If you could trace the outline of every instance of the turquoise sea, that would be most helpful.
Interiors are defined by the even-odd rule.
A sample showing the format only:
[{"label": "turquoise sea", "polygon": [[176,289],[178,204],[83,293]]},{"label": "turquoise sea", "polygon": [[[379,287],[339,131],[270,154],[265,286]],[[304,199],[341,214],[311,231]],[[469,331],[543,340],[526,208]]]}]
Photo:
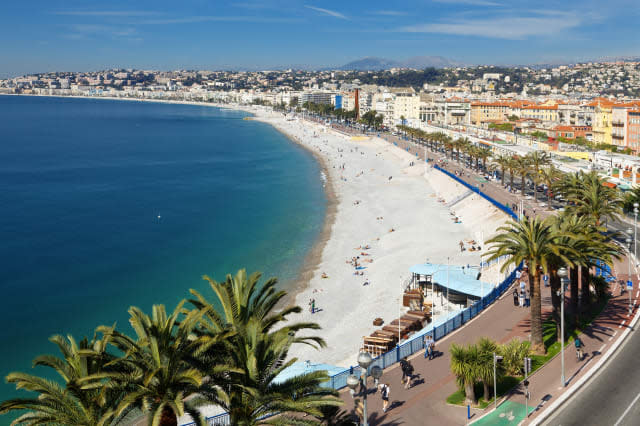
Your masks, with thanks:
[{"label": "turquoise sea", "polygon": [[[31,360],[40,353],[57,353],[56,347],[46,339],[53,334],[91,335],[96,325],[117,323],[127,331],[127,308],[133,304],[149,312],[153,303],[164,303],[170,310],[193,288],[208,291],[201,277],[205,273],[219,280],[242,267],[280,277],[284,286],[293,286],[308,252],[321,231],[326,203],[318,165],[312,155],[266,124],[242,119],[248,114],[209,107],[121,101],[0,96],[0,293],[2,301],[0,312],[0,377],[14,370],[31,371]],[[17,394],[15,389],[2,381],[0,385],[0,401]]]}]

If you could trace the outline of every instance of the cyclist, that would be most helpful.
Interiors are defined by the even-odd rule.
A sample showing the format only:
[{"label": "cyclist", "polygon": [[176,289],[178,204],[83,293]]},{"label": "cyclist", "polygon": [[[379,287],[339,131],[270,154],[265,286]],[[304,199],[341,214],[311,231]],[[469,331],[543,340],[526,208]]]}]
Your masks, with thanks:
[{"label": "cyclist", "polygon": [[580,338],[578,337],[576,337],[574,342],[576,349],[577,360],[580,361],[582,360],[583,356],[583,349],[584,345]]}]

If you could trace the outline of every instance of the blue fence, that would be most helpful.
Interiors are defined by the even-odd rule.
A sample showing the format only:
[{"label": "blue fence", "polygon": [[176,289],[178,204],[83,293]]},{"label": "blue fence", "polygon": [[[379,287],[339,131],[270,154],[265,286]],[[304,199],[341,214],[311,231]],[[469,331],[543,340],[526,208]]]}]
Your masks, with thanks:
[{"label": "blue fence", "polygon": [[[403,343],[392,350],[375,358],[369,369],[374,366],[379,366],[384,369],[398,362],[403,358],[418,352],[422,350],[425,337],[429,335],[436,341],[459,328],[475,317],[502,295],[511,285],[515,279],[516,272],[519,267],[510,274],[503,282],[482,298],[469,307],[459,312],[439,325],[432,325],[425,330],[418,332],[417,336]],[[480,191],[480,188],[469,184],[441,167],[434,165],[434,167],[461,184],[475,192],[512,217],[517,219],[517,215],[507,206],[493,199]],[[349,368],[330,377],[329,381],[324,385],[337,390],[346,387],[347,377],[351,374],[360,375],[360,366]],[[225,413],[206,419],[208,426],[230,425],[229,415]],[[194,426],[194,423],[184,426]]]},{"label": "blue fence", "polygon": [[464,186],[477,193],[482,197],[515,219],[518,217],[514,211],[509,207],[495,200],[482,192],[480,188],[469,184],[454,174],[448,171],[437,165],[432,166]]},{"label": "blue fence", "polygon": [[[437,341],[459,328],[475,317],[502,295],[511,285],[515,281],[516,272],[519,267],[510,274],[503,282],[482,298],[443,323],[419,332],[417,336],[403,343],[392,350],[377,357],[372,364],[380,366],[384,369],[399,361],[399,360],[422,350],[425,336],[430,335]],[[515,212],[507,206],[495,200],[482,192],[479,187],[471,185],[450,172],[434,164],[435,168],[471,190],[475,192],[513,218],[517,219]],[[359,367],[352,367],[331,377],[327,385],[335,389],[340,389],[346,386],[346,379],[352,371],[359,371]]]}]

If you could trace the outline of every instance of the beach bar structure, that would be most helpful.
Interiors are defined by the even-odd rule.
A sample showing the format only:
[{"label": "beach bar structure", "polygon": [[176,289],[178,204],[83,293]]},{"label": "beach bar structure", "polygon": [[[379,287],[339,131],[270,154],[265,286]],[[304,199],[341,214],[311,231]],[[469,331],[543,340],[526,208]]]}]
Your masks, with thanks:
[{"label": "beach bar structure", "polygon": [[495,285],[489,283],[483,282],[478,266],[464,265],[453,265],[428,263],[414,265],[409,269],[412,274],[412,279],[410,285],[412,289],[420,289],[428,300],[432,300],[434,295],[441,297],[448,296],[448,300],[452,303],[466,306],[470,306],[473,302],[490,293],[493,289]]}]

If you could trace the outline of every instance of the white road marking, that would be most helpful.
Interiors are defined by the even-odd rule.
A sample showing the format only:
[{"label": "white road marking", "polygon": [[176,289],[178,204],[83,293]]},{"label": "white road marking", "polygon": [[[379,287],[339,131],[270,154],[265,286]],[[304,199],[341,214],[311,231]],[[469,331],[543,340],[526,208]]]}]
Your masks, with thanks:
[{"label": "white road marking", "polygon": [[622,322],[619,326],[620,329],[625,324],[626,320],[622,321]]},{"label": "white road marking", "polygon": [[605,348],[606,344],[604,344],[599,348],[598,352],[602,353],[602,350]]},{"label": "white road marking", "polygon": [[611,337],[610,336],[609,341],[613,340],[613,338],[617,335],[617,331],[615,331]]},{"label": "white road marking", "polygon": [[614,426],[618,426],[629,411],[640,398],[640,392],[623,413],[616,423],[615,422]]}]

